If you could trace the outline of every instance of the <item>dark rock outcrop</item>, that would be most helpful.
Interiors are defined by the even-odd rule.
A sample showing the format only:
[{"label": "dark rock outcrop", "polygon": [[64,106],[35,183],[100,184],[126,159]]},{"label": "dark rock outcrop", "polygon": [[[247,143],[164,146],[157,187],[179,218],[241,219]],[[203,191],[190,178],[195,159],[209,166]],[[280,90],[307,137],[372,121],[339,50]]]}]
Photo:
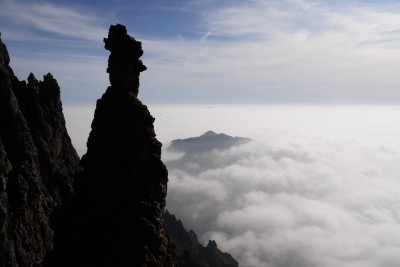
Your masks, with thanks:
[{"label": "dark rock outcrop", "polygon": [[140,43],[128,35],[124,25],[110,26],[109,36],[104,40],[106,49],[111,51],[108,69],[111,85],[102,97],[98,100],[91,131],[87,144],[87,153],[82,157],[81,164],[83,169],[77,177],[75,186],[76,196],[73,201],[54,216],[55,238],[55,251],[47,257],[47,266],[173,266],[173,258],[168,253],[168,240],[163,228],[163,212],[167,188],[167,170],[161,159],[161,144],[156,138],[153,125],[154,120],[147,108],[137,97],[140,72],[146,69],[139,58],[143,53]]},{"label": "dark rock outcrop", "polygon": [[49,216],[53,209],[73,196],[72,185],[73,177],[79,167],[79,158],[72,145],[66,129],[60,98],[60,88],[50,73],[45,76],[43,81],[39,81],[31,74],[28,79],[28,83],[18,80],[9,65],[10,59],[6,48],[0,39],[0,266],[41,266],[42,260],[47,251],[53,248],[53,232],[49,224]]},{"label": "dark rock outcrop", "polygon": [[182,222],[167,211],[164,214],[164,227],[168,234],[172,243],[175,245],[175,252],[178,258],[178,265],[181,267],[238,267],[238,263],[230,254],[221,252],[217,247],[216,241],[210,240],[206,247],[202,246],[199,242],[196,234],[191,229],[188,233],[184,227]]}]

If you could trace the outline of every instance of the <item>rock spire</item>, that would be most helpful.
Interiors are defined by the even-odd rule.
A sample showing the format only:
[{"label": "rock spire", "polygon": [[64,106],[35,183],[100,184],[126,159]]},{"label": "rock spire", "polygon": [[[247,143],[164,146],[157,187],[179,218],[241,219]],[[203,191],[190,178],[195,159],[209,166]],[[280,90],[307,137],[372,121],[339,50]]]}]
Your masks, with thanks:
[{"label": "rock spire", "polygon": [[97,103],[91,132],[87,144],[87,152],[81,159],[82,172],[77,176],[75,185],[76,196],[71,204],[62,209],[54,216],[55,238],[55,251],[46,259],[49,266],[173,266],[172,260],[168,253],[168,240],[163,229],[163,212],[167,188],[167,170],[161,160],[161,144],[156,138],[153,125],[154,119],[150,114],[146,106],[137,98],[140,72],[146,69],[139,58],[143,53],[140,43],[128,35],[125,26],[117,24],[110,27],[108,39],[104,39],[106,49],[111,51],[108,69],[111,85]]}]

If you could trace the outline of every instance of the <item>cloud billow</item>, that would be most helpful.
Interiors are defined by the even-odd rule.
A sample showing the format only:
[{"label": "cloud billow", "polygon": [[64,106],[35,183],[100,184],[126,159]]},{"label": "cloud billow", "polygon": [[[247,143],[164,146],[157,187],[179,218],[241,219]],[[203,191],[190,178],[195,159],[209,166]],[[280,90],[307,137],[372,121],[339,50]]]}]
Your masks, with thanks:
[{"label": "cloud billow", "polygon": [[[227,149],[216,149],[198,152],[190,151],[190,155],[181,155],[166,161],[170,178],[167,202],[168,209],[179,217],[189,228],[193,228],[203,240],[215,239],[220,246],[237,258],[242,266],[368,266],[396,266],[400,259],[398,252],[400,248],[399,180],[395,178],[400,169],[395,162],[399,160],[399,154],[376,145],[356,144],[349,146],[344,142],[328,142],[318,147],[290,147],[278,149],[269,147],[267,143],[252,142]],[[166,149],[166,159],[173,151]]]},{"label": "cloud billow", "polygon": [[[398,177],[400,170],[400,109],[396,106],[344,106],[232,105],[207,106],[169,105],[153,105],[149,107],[155,119],[157,138],[165,144],[162,157],[169,170],[167,208],[183,221],[186,228],[192,228],[205,243],[210,239],[216,240],[220,249],[229,252],[240,262],[240,266],[265,266],[270,267],[283,266],[364,267],[397,266],[400,261],[400,181]],[[199,135],[210,129],[238,136],[250,137],[253,141],[231,147],[222,147],[218,149],[174,151],[168,148],[166,140]],[[64,106],[67,124],[72,140],[80,155],[85,153],[85,143],[89,133],[93,107]]]}]

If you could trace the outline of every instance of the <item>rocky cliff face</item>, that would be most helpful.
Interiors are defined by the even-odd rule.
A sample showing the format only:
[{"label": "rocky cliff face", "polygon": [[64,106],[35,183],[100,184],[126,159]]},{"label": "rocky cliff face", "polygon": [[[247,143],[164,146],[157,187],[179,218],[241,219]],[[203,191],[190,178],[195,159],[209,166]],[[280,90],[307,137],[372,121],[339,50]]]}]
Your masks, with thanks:
[{"label": "rocky cliff face", "polygon": [[154,120],[147,108],[137,98],[140,72],[146,69],[139,59],[143,52],[140,43],[128,35],[125,27],[121,25],[110,26],[109,36],[104,40],[106,49],[111,51],[108,69],[111,85],[97,103],[92,129],[87,144],[88,149],[81,162],[83,170],[76,178],[76,196],[72,203],[56,214],[54,224],[56,233],[55,252],[48,257],[48,266],[173,266],[173,260],[167,253],[168,241],[163,229],[163,211],[167,189],[167,170],[161,160],[161,143],[157,141],[153,125]]},{"label": "rocky cliff face", "polygon": [[49,224],[49,216],[55,207],[63,203],[72,196],[72,180],[79,167],[79,159],[72,145],[66,129],[60,98],[60,90],[56,80],[49,74],[45,75],[43,81],[38,81],[32,73],[28,79],[28,83],[17,79],[9,65],[10,59],[6,48],[0,39],[0,266],[40,266],[43,258],[47,251],[53,248],[53,232]]},{"label": "rocky cliff face", "polygon": [[189,232],[185,229],[182,222],[173,215],[166,211],[164,215],[164,227],[168,234],[171,241],[174,245],[175,252],[178,260],[178,266],[183,267],[239,267],[238,263],[230,254],[222,252],[218,249],[215,241],[210,240],[206,248],[199,243],[197,236],[194,231],[190,230]]}]

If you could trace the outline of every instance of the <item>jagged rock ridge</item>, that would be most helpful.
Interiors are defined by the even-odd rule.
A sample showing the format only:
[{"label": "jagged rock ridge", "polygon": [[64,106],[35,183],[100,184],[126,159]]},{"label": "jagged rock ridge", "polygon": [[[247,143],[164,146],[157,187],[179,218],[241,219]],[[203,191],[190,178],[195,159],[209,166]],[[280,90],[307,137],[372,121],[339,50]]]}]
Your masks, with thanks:
[{"label": "jagged rock ridge", "polygon": [[188,233],[183,225],[182,221],[177,219],[174,215],[170,214],[167,210],[164,214],[164,227],[168,234],[172,242],[175,246],[175,251],[178,258],[178,265],[181,267],[239,267],[238,263],[230,254],[221,252],[217,247],[216,241],[210,240],[206,248],[199,243],[197,236],[194,231],[190,230]]},{"label": "jagged rock ridge", "polygon": [[49,224],[49,216],[55,207],[63,203],[72,196],[72,180],[79,167],[79,158],[72,145],[66,129],[60,98],[60,89],[56,81],[51,74],[44,75],[44,81],[38,81],[32,73],[28,78],[28,83],[17,80],[9,64],[10,60],[7,49],[0,39],[0,266],[41,266],[41,262],[47,251],[53,248],[53,232]]}]

